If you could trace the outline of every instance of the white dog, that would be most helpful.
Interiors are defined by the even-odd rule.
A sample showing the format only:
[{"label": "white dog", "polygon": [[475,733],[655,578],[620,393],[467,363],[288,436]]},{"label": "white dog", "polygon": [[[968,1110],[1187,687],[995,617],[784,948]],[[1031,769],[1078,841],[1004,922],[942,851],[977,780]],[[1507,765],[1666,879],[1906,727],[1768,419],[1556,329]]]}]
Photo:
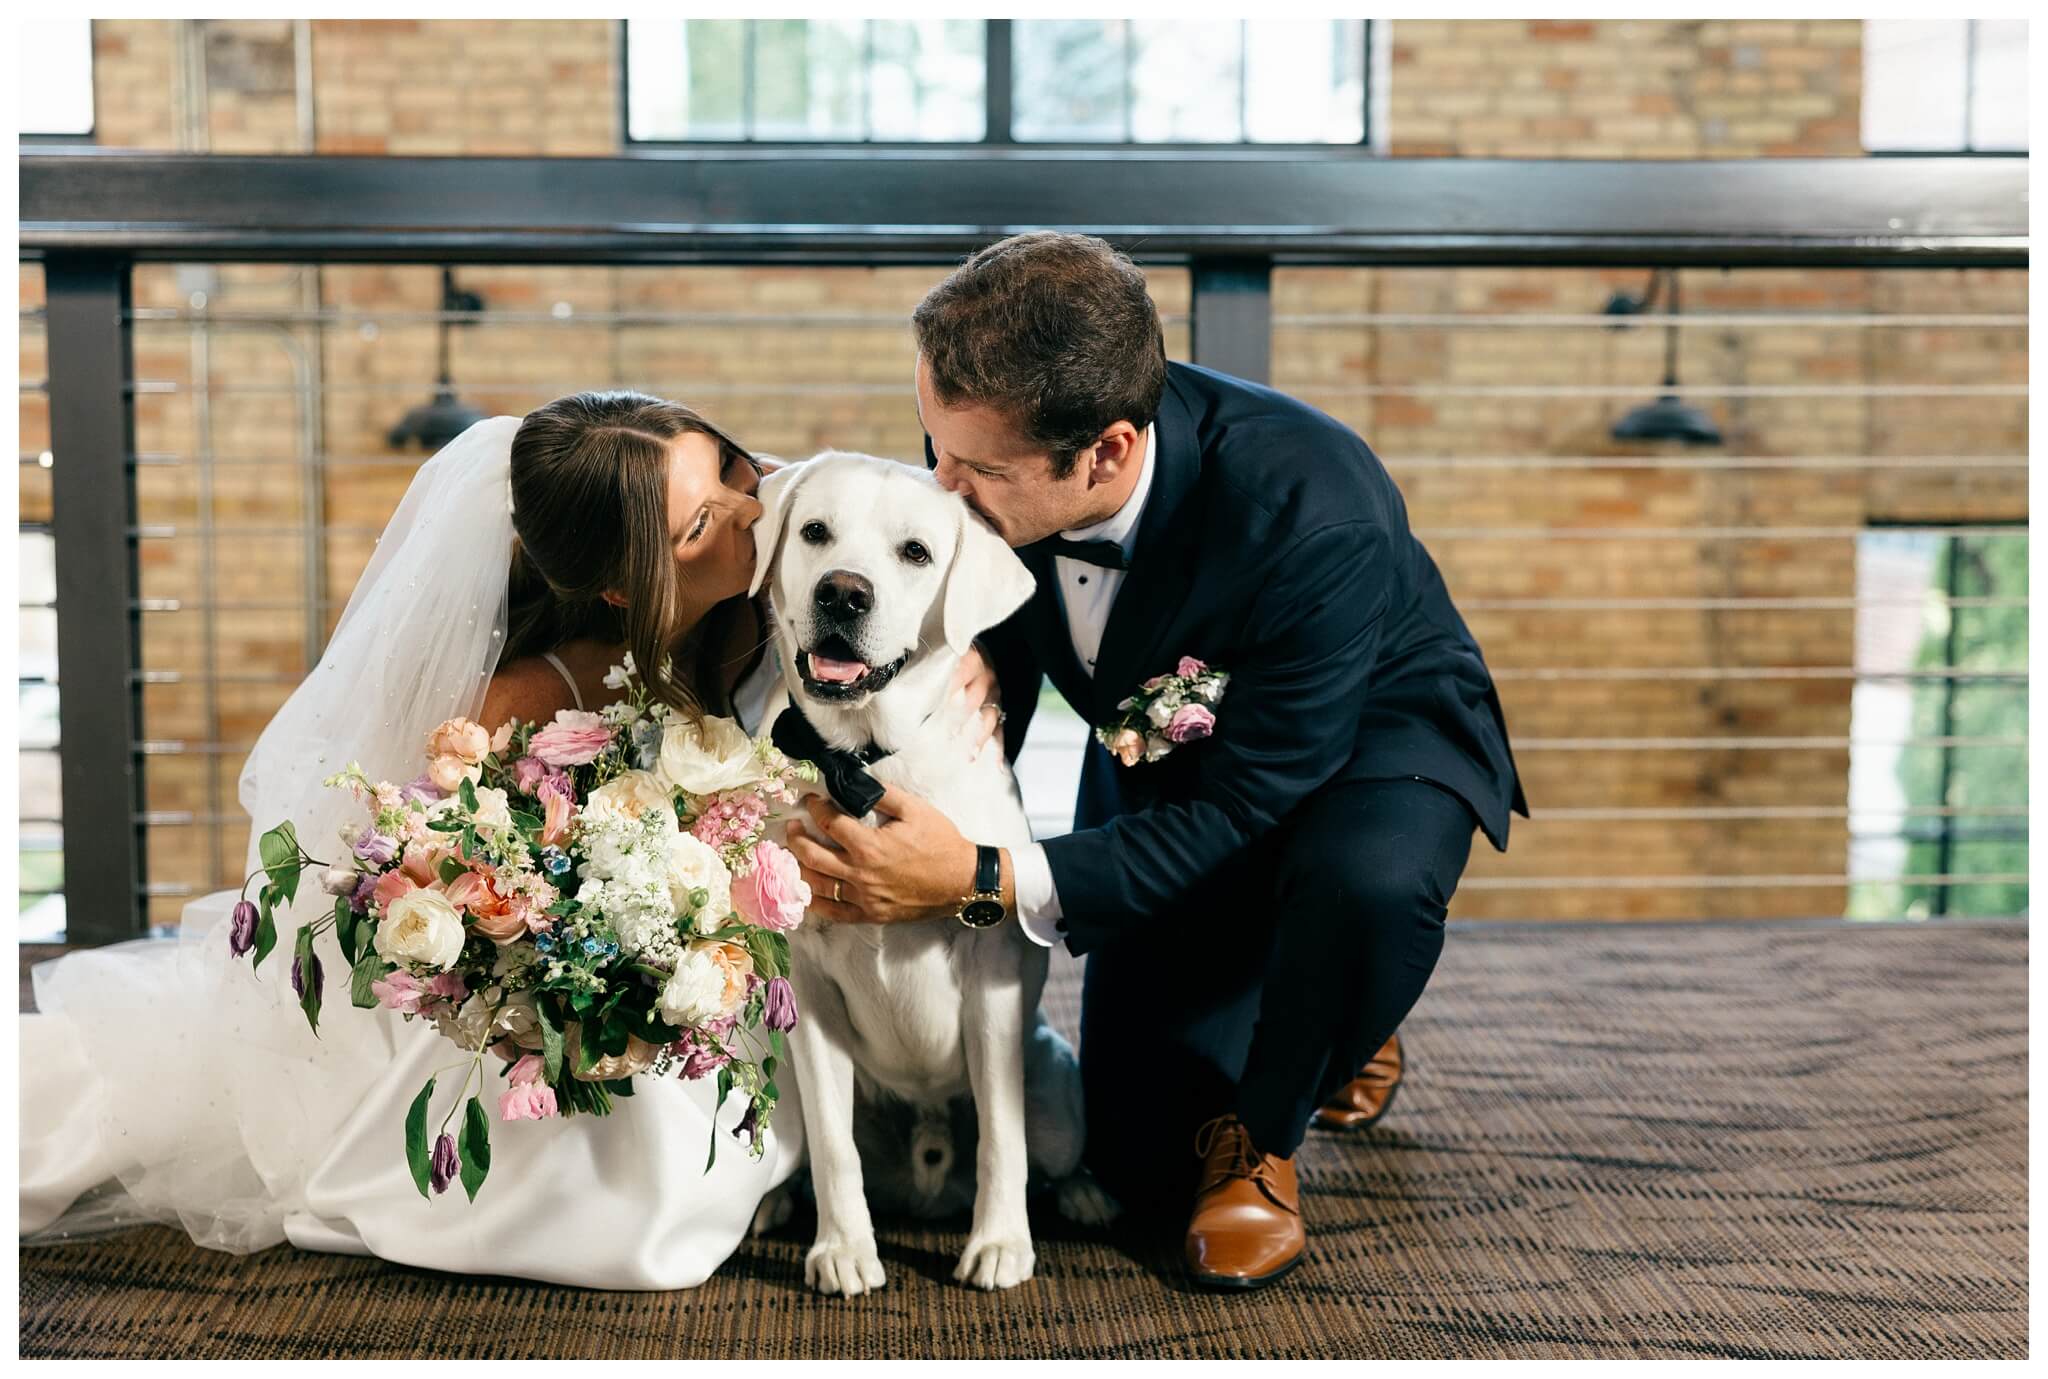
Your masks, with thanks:
[{"label": "white dog", "polygon": [[[988,1290],[1030,1279],[1035,1260],[1026,1209],[1028,1177],[1059,1183],[1062,1212],[1085,1222],[1105,1221],[1116,1209],[1079,1167],[1083,1130],[1078,1070],[1071,1050],[1038,1011],[1049,954],[1021,932],[1014,918],[982,931],[949,919],[889,925],[832,925],[814,917],[792,936],[792,975],[801,1019],[790,1037],[818,1214],[818,1236],[806,1259],[806,1281],[823,1293],[853,1295],[884,1285],[868,1194],[908,1179],[908,1206],[943,1211],[958,1195],[968,1164],[955,1174],[955,1121],[975,1128],[972,1229],[954,1277]],[[793,702],[830,747],[876,755],[871,775],[924,797],[974,842],[1016,849],[1030,842],[1029,823],[997,740],[968,760],[966,709],[948,705],[950,683],[974,636],[1020,608],[1034,590],[1031,575],[1000,538],[924,471],[870,456],[831,452],[775,472],[762,484],[755,591],[769,583],[787,701],[778,695],[769,722]]]}]

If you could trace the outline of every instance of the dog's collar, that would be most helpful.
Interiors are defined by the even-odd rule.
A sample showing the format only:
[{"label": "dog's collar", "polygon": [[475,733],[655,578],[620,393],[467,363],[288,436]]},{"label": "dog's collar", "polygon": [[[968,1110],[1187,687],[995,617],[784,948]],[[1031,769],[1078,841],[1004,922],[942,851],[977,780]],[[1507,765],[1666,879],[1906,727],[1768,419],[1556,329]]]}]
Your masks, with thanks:
[{"label": "dog's collar", "polygon": [[771,730],[771,742],[788,757],[812,762],[817,768],[833,800],[843,811],[858,818],[871,813],[884,794],[884,787],[865,769],[893,754],[872,742],[857,751],[840,749],[828,746],[797,704],[791,703],[776,719]]}]

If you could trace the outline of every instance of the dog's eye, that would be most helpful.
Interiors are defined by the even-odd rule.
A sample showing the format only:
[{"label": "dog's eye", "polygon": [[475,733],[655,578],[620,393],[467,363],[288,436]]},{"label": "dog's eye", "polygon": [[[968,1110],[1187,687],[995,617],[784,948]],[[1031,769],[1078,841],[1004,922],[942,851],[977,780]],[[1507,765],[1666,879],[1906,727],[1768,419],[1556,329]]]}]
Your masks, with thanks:
[{"label": "dog's eye", "polygon": [[902,545],[899,553],[906,561],[914,565],[921,566],[928,564],[931,558],[930,553],[923,543],[913,540]]},{"label": "dog's eye", "polygon": [[804,524],[800,531],[802,538],[810,544],[821,544],[829,539],[830,534],[826,524],[820,521],[812,520]]}]

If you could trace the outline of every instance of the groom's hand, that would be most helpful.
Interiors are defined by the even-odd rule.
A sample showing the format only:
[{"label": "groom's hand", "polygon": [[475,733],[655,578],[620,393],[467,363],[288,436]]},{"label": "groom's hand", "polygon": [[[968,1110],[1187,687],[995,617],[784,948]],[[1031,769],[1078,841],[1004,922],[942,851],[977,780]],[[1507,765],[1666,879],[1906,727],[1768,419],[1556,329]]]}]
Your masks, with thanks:
[{"label": "groom's hand", "polygon": [[813,894],[810,912],[834,922],[889,923],[930,919],[955,914],[973,885],[976,849],[943,814],[921,798],[890,785],[876,808],[882,826],[871,829],[836,807],[826,796],[812,796],[804,801],[815,827],[807,828],[800,820],[789,825],[788,846]]}]

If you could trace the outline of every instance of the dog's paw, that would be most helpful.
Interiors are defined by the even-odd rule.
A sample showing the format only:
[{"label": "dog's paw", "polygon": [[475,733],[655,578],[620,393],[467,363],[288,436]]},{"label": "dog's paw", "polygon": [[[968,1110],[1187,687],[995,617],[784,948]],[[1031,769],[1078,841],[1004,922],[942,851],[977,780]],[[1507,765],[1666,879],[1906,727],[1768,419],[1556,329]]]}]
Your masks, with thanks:
[{"label": "dog's paw", "polygon": [[1084,1167],[1057,1184],[1056,1195],[1057,1209],[1063,1218],[1075,1224],[1091,1227],[1107,1226],[1121,1215],[1121,1208]]},{"label": "dog's paw", "polygon": [[887,1279],[874,1242],[871,1238],[855,1242],[820,1238],[811,1248],[805,1262],[806,1283],[820,1293],[851,1297],[883,1287]]},{"label": "dog's paw", "polygon": [[749,1233],[753,1237],[765,1236],[788,1222],[795,1213],[794,1193],[787,1183],[770,1190],[756,1209]]},{"label": "dog's paw", "polygon": [[956,1280],[985,1290],[1004,1289],[1016,1286],[1032,1277],[1036,1255],[1027,1233],[1011,1236],[999,1236],[985,1239],[979,1236],[970,1238],[954,1275]]}]

